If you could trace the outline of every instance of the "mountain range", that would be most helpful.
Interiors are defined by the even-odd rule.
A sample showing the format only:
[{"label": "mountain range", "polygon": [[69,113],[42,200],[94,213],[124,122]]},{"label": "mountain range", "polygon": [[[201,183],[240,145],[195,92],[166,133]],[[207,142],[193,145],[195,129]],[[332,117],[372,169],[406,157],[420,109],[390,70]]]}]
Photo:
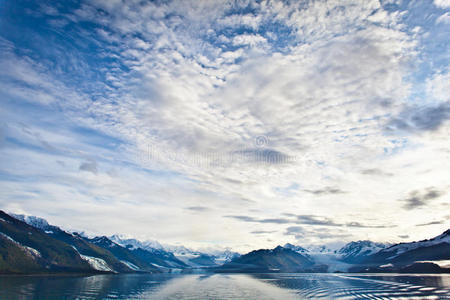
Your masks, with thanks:
[{"label": "mountain range", "polygon": [[7,274],[58,273],[127,273],[144,272],[149,273],[172,272],[243,272],[247,273],[256,272],[413,272],[417,273],[424,272],[431,273],[450,272],[450,229],[431,239],[416,242],[395,244],[394,245],[363,241],[350,242],[338,250],[331,250],[325,246],[308,249],[298,245],[287,244],[270,249],[260,249],[241,255],[228,249],[223,251],[218,250],[205,252],[193,250],[182,246],[162,245],[155,241],[142,241],[123,237],[118,235],[89,237],[81,233],[69,232],[50,224],[44,219],[32,216],[8,214],[0,210],[0,273]]}]

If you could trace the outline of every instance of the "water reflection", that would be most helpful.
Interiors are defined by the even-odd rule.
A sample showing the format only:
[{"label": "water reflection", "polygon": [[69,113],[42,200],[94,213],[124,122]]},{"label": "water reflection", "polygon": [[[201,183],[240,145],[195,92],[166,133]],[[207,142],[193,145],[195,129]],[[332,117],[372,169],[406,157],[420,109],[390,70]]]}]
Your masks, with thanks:
[{"label": "water reflection", "polygon": [[353,299],[358,298],[393,298],[422,299],[427,298],[436,299],[450,296],[450,275],[416,275],[370,274],[297,274],[197,274],[181,275],[167,274],[147,275],[131,274],[129,275],[99,275],[86,277],[68,276],[0,276],[0,299],[283,299],[328,298]]},{"label": "water reflection", "polygon": [[254,276],[260,280],[267,281],[281,288],[293,290],[302,298],[335,298],[344,299],[367,298],[391,298],[422,299],[426,298],[435,299],[439,298],[445,295],[450,295],[450,275],[446,274],[442,275],[421,275],[369,274],[275,274],[272,276],[268,274],[260,274]]}]

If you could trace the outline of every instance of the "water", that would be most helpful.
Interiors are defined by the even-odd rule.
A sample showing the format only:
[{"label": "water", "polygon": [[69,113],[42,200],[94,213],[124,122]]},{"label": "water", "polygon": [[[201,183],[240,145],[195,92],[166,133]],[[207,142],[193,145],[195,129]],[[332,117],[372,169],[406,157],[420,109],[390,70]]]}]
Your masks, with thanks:
[{"label": "water", "polygon": [[438,275],[407,275],[385,274],[190,274],[186,275],[164,274],[151,275],[147,274],[122,275],[68,276],[0,276],[0,299],[133,299],[288,299],[320,298],[357,299],[361,298],[370,299],[386,299],[390,298],[413,299],[450,299],[450,274]]}]

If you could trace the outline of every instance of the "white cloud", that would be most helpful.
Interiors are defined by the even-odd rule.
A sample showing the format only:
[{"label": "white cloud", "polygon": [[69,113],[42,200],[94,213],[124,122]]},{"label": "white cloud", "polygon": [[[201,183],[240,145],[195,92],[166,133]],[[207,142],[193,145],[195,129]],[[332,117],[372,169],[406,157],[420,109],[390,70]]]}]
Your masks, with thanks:
[{"label": "white cloud", "polygon": [[450,92],[450,72],[446,71],[444,72],[440,72],[436,73],[433,77],[429,78],[426,83],[427,93],[430,96],[434,99],[440,102],[445,102],[450,101],[449,90]]},{"label": "white cloud", "polygon": [[450,6],[450,1],[448,0],[434,0],[434,5],[438,6],[436,7],[445,8],[449,8]]},{"label": "white cloud", "polygon": [[[388,12],[376,1],[349,1],[338,3],[330,1],[313,1],[288,4],[276,1],[257,3],[249,2],[252,14],[229,14],[232,3],[216,1],[149,3],[91,1],[66,18],[75,21],[88,21],[101,25],[97,32],[105,57],[114,61],[98,71],[108,81],[94,86],[95,102],[81,87],[63,83],[55,73],[29,58],[15,56],[10,46],[2,75],[26,85],[26,89],[7,81],[3,83],[11,95],[34,95],[42,105],[57,104],[68,119],[64,121],[69,128],[75,124],[119,138],[124,142],[118,153],[106,146],[100,147],[69,130],[55,133],[42,129],[40,122],[22,117],[40,135],[26,134],[15,128],[13,132],[37,148],[45,141],[57,149],[56,154],[24,150],[0,149],[10,160],[2,168],[19,178],[31,177],[39,178],[45,169],[50,179],[30,183],[10,182],[2,192],[3,199],[14,199],[8,207],[46,216],[44,207],[63,213],[68,206],[74,213],[70,221],[60,217],[54,217],[55,223],[77,226],[86,231],[95,229],[86,225],[96,223],[97,233],[131,233],[165,242],[180,241],[188,245],[205,246],[210,240],[240,249],[268,247],[267,236],[278,244],[294,237],[284,236],[286,224],[244,224],[223,215],[256,215],[261,219],[277,218],[284,213],[320,215],[342,225],[351,221],[370,224],[383,220],[398,227],[353,229],[351,238],[394,239],[398,234],[410,231],[413,225],[440,214],[441,201],[434,203],[425,211],[403,211],[401,199],[413,189],[420,190],[432,186],[440,190],[449,189],[444,180],[449,172],[440,166],[449,154],[443,150],[449,145],[441,138],[447,123],[433,131],[408,135],[386,131],[386,125],[395,117],[401,117],[415,87],[408,79],[421,47],[413,32],[408,32],[402,24],[403,11]],[[448,73],[440,72],[427,79],[427,93],[440,102],[447,102]],[[332,186],[346,192],[315,194],[307,191],[325,189]],[[206,207],[204,211],[186,211],[184,207]],[[279,193],[280,189],[291,186],[298,187],[288,193]],[[429,236],[425,225],[418,234],[420,238]],[[283,157],[283,163],[269,163],[272,157]],[[254,141],[260,135],[267,139],[262,146]],[[271,231],[266,235],[250,234],[256,230]],[[94,7],[103,8],[108,13],[100,15]],[[148,227],[155,228],[150,237],[145,235]],[[329,233],[342,234],[342,229],[334,228]],[[19,119],[18,115],[9,112],[9,119]],[[322,241],[311,237],[307,243],[317,243]],[[99,224],[97,210],[104,212]],[[69,199],[63,205],[57,199]]]},{"label": "white cloud", "polygon": [[436,23],[450,24],[450,13],[448,12],[447,12],[443,14],[437,18]]}]

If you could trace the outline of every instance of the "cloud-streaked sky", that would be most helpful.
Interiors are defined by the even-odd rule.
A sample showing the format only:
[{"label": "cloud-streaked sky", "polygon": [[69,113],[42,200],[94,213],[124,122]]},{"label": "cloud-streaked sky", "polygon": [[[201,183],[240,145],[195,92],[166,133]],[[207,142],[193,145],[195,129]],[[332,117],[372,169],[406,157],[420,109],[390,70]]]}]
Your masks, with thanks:
[{"label": "cloud-streaked sky", "polygon": [[450,220],[450,69],[449,64],[450,2],[446,0],[422,1],[391,0],[293,1],[153,1],[88,0],[84,1],[0,1],[0,208],[7,211],[41,216],[56,224],[94,234],[121,234],[191,247],[230,247],[239,251],[270,247],[288,242],[300,245],[331,244],[360,239],[395,242],[432,237],[449,228]]}]

